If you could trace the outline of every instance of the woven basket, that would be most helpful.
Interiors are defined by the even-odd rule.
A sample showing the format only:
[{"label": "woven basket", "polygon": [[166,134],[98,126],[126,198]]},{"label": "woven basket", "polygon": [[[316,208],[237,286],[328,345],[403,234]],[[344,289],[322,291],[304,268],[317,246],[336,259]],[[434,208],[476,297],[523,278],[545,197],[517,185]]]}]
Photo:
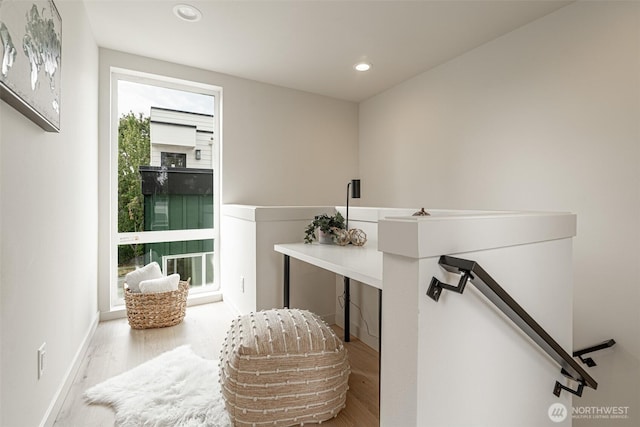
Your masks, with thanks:
[{"label": "woven basket", "polygon": [[125,287],[124,296],[129,325],[134,329],[143,329],[169,327],[180,323],[184,318],[186,310],[186,302],[190,285],[190,278],[186,281],[180,281],[176,291],[163,292],[159,293],[136,293]]}]

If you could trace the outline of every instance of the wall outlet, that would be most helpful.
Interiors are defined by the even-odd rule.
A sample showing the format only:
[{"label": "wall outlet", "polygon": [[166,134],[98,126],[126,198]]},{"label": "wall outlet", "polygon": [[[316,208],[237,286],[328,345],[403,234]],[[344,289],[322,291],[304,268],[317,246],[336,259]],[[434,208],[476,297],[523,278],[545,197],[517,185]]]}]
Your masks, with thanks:
[{"label": "wall outlet", "polygon": [[245,291],[245,279],[242,275],[240,278],[240,288],[242,293],[246,292]]},{"label": "wall outlet", "polygon": [[45,364],[46,348],[46,343],[43,343],[39,348],[37,354],[38,357],[37,360],[38,375],[38,379],[40,379],[44,373]]}]

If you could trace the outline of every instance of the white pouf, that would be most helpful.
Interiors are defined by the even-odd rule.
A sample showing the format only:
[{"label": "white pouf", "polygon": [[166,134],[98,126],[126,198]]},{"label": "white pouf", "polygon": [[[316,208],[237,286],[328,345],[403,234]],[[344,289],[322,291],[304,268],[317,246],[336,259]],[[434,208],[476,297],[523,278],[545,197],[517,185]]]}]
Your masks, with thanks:
[{"label": "white pouf", "polygon": [[336,416],[345,405],[350,369],[347,353],[342,342],[328,325],[317,316],[309,311],[293,309],[274,309],[242,316],[233,321],[220,354],[220,375],[221,389],[230,418],[235,426],[288,426],[322,422]]}]

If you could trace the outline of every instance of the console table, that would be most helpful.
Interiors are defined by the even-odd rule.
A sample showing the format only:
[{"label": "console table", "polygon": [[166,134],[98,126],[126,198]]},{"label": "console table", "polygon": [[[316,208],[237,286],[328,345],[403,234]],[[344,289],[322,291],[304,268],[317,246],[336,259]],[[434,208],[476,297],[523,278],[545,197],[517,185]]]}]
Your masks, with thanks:
[{"label": "console table", "polygon": [[367,245],[360,247],[350,245],[344,246],[313,243],[309,244],[301,243],[274,245],[274,251],[284,254],[284,307],[289,307],[290,283],[290,257],[330,271],[343,276],[344,280],[345,303],[344,310],[345,322],[344,329],[346,342],[350,341],[350,278],[378,289],[379,303],[379,335],[381,331],[382,289],[382,253],[378,251],[376,245]]}]

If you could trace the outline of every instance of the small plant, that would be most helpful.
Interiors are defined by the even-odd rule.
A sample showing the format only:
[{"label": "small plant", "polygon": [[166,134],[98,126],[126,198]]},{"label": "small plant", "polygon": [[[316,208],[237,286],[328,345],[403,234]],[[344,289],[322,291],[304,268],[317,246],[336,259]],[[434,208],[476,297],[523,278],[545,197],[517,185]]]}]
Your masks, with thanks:
[{"label": "small plant", "polygon": [[338,211],[335,215],[331,216],[323,214],[315,216],[313,221],[308,225],[305,231],[305,243],[312,243],[314,239],[318,239],[316,233],[318,229],[322,232],[335,237],[335,230],[340,229],[345,229],[345,221],[343,216]]}]

